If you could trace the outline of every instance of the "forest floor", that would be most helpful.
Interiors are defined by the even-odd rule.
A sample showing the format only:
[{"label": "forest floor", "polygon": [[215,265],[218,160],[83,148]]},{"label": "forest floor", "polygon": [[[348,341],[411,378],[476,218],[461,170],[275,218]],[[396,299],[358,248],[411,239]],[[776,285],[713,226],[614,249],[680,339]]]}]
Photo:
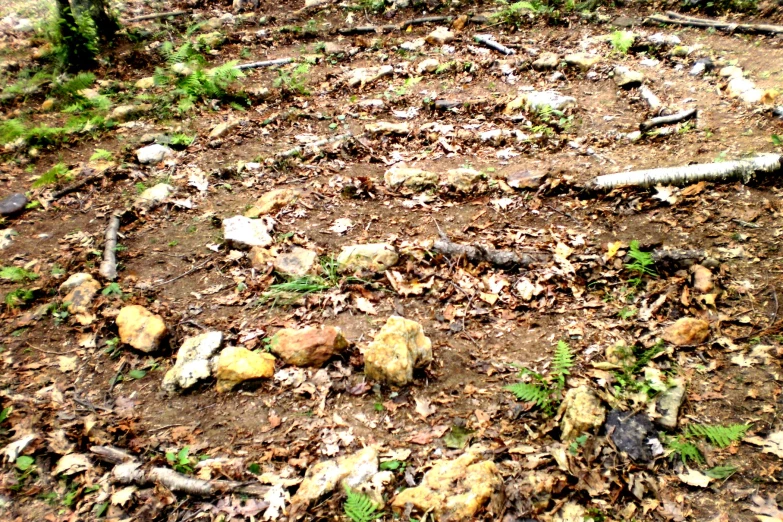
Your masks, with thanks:
[{"label": "forest floor", "polygon": [[[0,336],[0,440],[5,462],[0,473],[0,518],[7,520],[179,520],[212,519],[345,520],[346,491],[335,483],[311,499],[296,491],[314,464],[372,448],[381,520],[783,520],[782,382],[783,210],[777,177],[598,190],[591,184],[599,174],[735,160],[759,153],[780,153],[783,119],[773,113],[777,90],[783,91],[783,37],[641,23],[650,12],[600,10],[592,15],[523,15],[518,29],[491,16],[496,4],[373,11],[376,2],[343,2],[290,17],[293,7],[264,0],[256,11],[231,15],[229,6],[137,2],[125,5],[121,18],[181,8],[191,14],[127,24],[84,87],[95,90],[73,94],[59,77],[44,79],[46,44],[40,33],[20,31],[18,18],[43,15],[17,3],[4,6],[0,44],[2,99],[0,198],[24,193],[27,207],[2,219],[0,234],[0,295],[5,295]],[[210,331],[222,332],[223,344],[265,353],[278,330],[337,326],[350,344],[318,368],[276,362],[275,375],[219,393],[211,377],[184,392],[161,390],[184,339]],[[399,388],[365,377],[364,353],[383,325],[395,314],[417,322],[431,341],[433,360]],[[179,81],[160,44],[193,42],[210,67],[292,57],[291,65],[248,69],[218,97],[195,95],[190,110],[176,109],[185,96],[170,85],[136,86],[139,79],[157,76]],[[395,505],[395,496],[419,484],[434,462],[462,455],[488,462],[490,491],[481,493],[463,468],[454,473],[445,497],[474,496],[477,510],[462,518],[434,500],[429,508]],[[260,496],[236,490],[191,496],[154,480],[119,481],[112,465],[97,457],[95,446],[118,447],[148,470],[159,465],[206,481],[227,479],[266,487]],[[271,244],[250,250],[224,238],[223,220],[244,213],[275,188],[299,191],[267,215]],[[120,341],[116,318],[128,305],[140,305],[163,318],[168,335],[147,354]],[[341,271],[334,261],[346,245],[389,243],[398,253],[397,263],[382,270]],[[526,266],[500,266],[443,254],[433,243],[442,237],[459,244],[494,248],[532,257]],[[659,111],[648,104],[638,81],[619,86],[620,66],[632,70],[670,113],[696,108],[697,118],[637,135],[639,125]],[[120,215],[116,282],[98,275],[111,215]],[[274,259],[297,248],[317,253],[315,273],[287,276]],[[89,273],[99,284],[78,311],[59,286],[75,273]],[[574,98],[560,110],[537,110],[514,99],[547,90]],[[366,34],[340,34],[338,28],[397,24],[422,16],[449,16],[449,20]],[[572,389],[588,394],[596,411],[571,435],[562,423],[585,414],[582,403],[557,405]],[[435,182],[394,186],[387,173],[403,165],[435,174]],[[660,398],[685,388],[674,426],[660,426]],[[548,404],[520,401],[505,387],[521,382],[546,390]],[[628,442],[611,420],[621,411],[636,413],[642,434]],[[762,100],[747,102],[733,95],[729,84],[738,74],[755,83]],[[154,141],[172,147],[161,160],[142,165],[136,151]],[[353,70],[391,65],[388,75],[349,85]],[[516,53],[506,56],[474,42],[475,34],[489,34]],[[139,194],[162,182],[175,189],[153,204],[139,200]],[[457,21],[447,44],[415,42]],[[551,363],[557,346],[566,343],[574,360]],[[684,317],[695,331],[673,333],[671,325]],[[594,64],[572,65],[574,52],[596,57]],[[112,111],[122,104],[137,107],[131,118]],[[690,74],[695,63],[708,57],[706,73]],[[548,376],[538,381],[520,366]],[[649,38],[658,32],[681,42]],[[68,194],[57,191],[87,179]],[[432,71],[418,68],[432,58]]]}]

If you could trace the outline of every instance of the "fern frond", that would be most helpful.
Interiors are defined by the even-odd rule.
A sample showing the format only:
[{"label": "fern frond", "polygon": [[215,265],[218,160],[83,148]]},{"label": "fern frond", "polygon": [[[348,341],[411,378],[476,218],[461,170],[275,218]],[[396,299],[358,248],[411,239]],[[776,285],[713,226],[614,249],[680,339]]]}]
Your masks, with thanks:
[{"label": "fern frond", "polygon": [[683,464],[687,464],[689,459],[690,460],[699,464],[704,464],[704,459],[698,447],[692,443],[679,440],[672,440],[667,445],[672,452],[670,456],[672,460],[677,456],[679,456]]},{"label": "fern frond", "polygon": [[552,372],[559,380],[565,376],[570,374],[569,369],[574,366],[574,356],[568,344],[564,341],[560,340],[557,345],[552,363]]},{"label": "fern frond", "polygon": [[731,443],[742,439],[747,430],[750,428],[750,424],[734,424],[726,426],[720,425],[708,425],[692,424],[688,426],[688,435],[695,437],[702,437],[707,439],[712,444],[720,448],[724,448],[730,445]]},{"label": "fern frond", "polygon": [[384,514],[378,511],[378,507],[368,496],[358,492],[352,491],[351,488],[346,486],[346,500],[344,506],[344,511],[347,517],[353,522],[370,522],[375,520]]},{"label": "fern frond", "polygon": [[547,409],[550,404],[550,390],[544,386],[528,383],[515,383],[504,387],[504,389],[514,394],[518,400],[526,402],[532,402],[542,409]]}]

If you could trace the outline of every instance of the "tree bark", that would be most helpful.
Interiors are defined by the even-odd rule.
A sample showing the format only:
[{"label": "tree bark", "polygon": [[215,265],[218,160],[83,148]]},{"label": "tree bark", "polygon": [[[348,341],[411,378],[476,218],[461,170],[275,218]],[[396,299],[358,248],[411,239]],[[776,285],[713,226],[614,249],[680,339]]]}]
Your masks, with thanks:
[{"label": "tree bark", "polygon": [[108,13],[105,0],[71,0],[73,5],[73,9],[76,14],[80,16],[86,15],[92,19],[96,27],[99,37],[104,41],[110,39],[116,32],[120,28],[115,19],[111,17]]}]

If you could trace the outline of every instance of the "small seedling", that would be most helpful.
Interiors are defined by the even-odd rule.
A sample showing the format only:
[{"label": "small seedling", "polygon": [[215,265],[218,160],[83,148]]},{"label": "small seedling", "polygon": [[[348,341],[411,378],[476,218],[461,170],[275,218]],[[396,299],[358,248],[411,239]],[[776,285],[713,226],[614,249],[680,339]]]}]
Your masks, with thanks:
[{"label": "small seedling", "polygon": [[657,274],[653,268],[655,264],[651,253],[641,251],[638,240],[632,240],[629,245],[629,251],[628,255],[632,258],[632,262],[625,265],[626,269],[637,274],[637,276],[629,280],[632,285],[637,286],[641,285],[643,276],[657,277]]},{"label": "small seedling", "polygon": [[122,296],[122,289],[119,283],[112,282],[103,289],[101,293],[105,296]]},{"label": "small seedling", "polygon": [[175,471],[185,474],[193,473],[193,462],[189,455],[189,446],[185,446],[176,453],[170,452],[166,452],[166,459]]},{"label": "small seedling", "polygon": [[111,152],[107,150],[98,148],[90,157],[90,161],[113,161],[113,156]]}]

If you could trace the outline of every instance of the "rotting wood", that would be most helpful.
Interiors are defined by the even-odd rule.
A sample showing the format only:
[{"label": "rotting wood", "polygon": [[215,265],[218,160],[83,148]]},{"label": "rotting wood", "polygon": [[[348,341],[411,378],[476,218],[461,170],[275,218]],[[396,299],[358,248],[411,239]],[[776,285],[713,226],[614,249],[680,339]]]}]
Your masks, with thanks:
[{"label": "rotting wood", "polygon": [[128,19],[122,20],[122,23],[130,23],[156,19],[163,18],[181,16],[191,14],[191,11],[187,10],[181,10],[179,11],[171,11],[167,12],[155,13],[144,15]]},{"label": "rotting wood", "polygon": [[665,15],[653,15],[647,18],[647,22],[682,25],[693,27],[713,28],[731,32],[754,34],[783,34],[783,26],[763,24],[741,24],[688,16],[683,15],[668,10]]},{"label": "rotting wood", "polygon": [[659,184],[670,185],[679,185],[692,183],[704,180],[728,180],[740,178],[747,182],[755,173],[773,173],[781,170],[783,157],[779,154],[762,154],[753,158],[719,163],[699,164],[674,167],[642,170],[598,176],[591,184],[594,188],[607,189],[622,186],[653,186]]},{"label": "rotting wood", "polygon": [[489,35],[474,35],[474,41],[486,47],[501,53],[505,55],[511,55],[515,54],[515,51],[497,42]]},{"label": "rotting wood", "polygon": [[279,59],[254,62],[236,65],[235,69],[243,70],[259,68],[270,67],[281,65],[285,65],[293,62],[295,60],[292,58],[283,58]]},{"label": "rotting wood", "polygon": [[117,243],[117,239],[120,223],[120,219],[119,215],[115,214],[111,217],[105,233],[105,245],[103,257],[99,270],[99,274],[104,278],[110,281],[116,280],[117,274],[116,251]]},{"label": "rotting wood", "polygon": [[535,262],[534,258],[526,254],[520,255],[513,251],[507,250],[500,250],[490,247],[479,245],[467,245],[455,243],[449,240],[448,237],[441,233],[439,238],[434,242],[433,247],[434,251],[449,257],[463,257],[473,264],[478,264],[482,262],[487,262],[500,268],[509,269],[519,267],[527,267]]},{"label": "rotting wood", "polygon": [[640,124],[640,131],[646,132],[653,128],[665,125],[683,122],[696,118],[698,116],[698,112],[696,108],[679,112],[674,114],[652,118]]}]

